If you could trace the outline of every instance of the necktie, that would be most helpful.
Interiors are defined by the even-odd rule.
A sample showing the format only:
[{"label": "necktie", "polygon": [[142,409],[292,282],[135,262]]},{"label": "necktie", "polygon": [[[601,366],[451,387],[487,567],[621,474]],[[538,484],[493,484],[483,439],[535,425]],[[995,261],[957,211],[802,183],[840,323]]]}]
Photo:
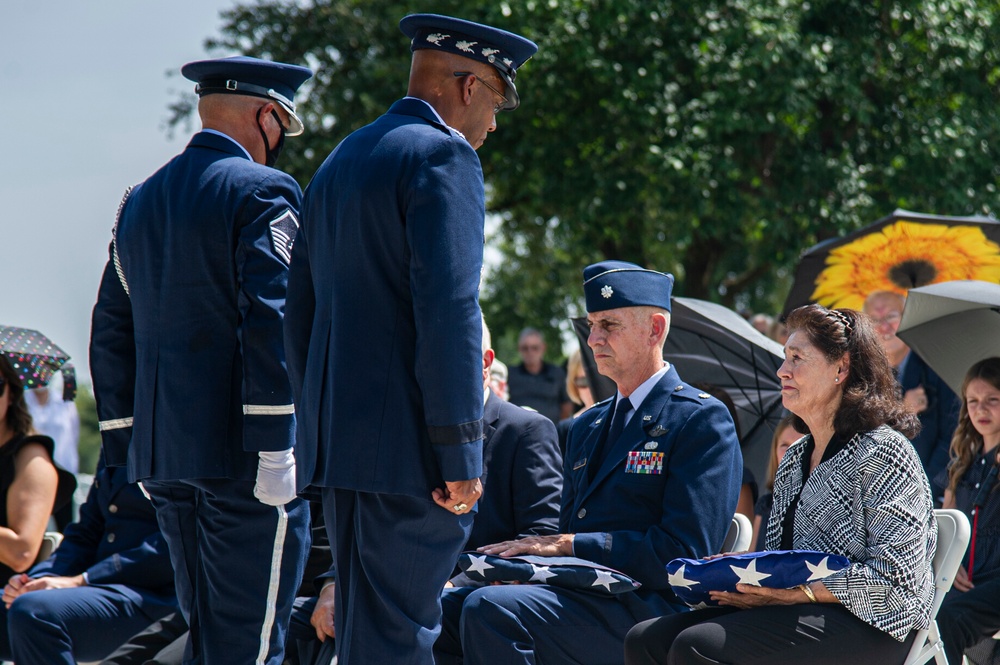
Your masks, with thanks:
[{"label": "necktie", "polygon": [[617,440],[620,436],[624,428],[628,414],[632,411],[632,404],[628,398],[623,398],[616,406],[609,429],[607,431],[607,436],[600,440],[594,451],[592,458],[588,463],[590,479],[592,480],[597,471],[604,459],[606,452]]}]

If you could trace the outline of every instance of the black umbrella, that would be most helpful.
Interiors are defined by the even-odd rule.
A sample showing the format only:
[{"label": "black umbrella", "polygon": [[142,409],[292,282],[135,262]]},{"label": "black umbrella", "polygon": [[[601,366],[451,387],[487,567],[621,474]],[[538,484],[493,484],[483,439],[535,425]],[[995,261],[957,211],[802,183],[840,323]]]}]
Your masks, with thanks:
[{"label": "black umbrella", "polygon": [[951,280],[981,280],[1000,283],[1000,221],[980,216],[957,217],[933,215],[897,210],[890,215],[844,237],[824,241],[805,251],[796,267],[795,278],[784,307],[785,314],[799,306],[815,302],[828,307],[843,307],[861,310],[868,293],[885,290],[905,294],[909,289]]},{"label": "black umbrella", "polygon": [[7,357],[15,372],[28,390],[47,385],[55,371],[62,370],[64,379],[64,399],[72,400],[76,388],[75,373],[71,365],[66,364],[70,356],[43,334],[35,330],[0,325],[0,353]]},{"label": "black umbrella", "polygon": [[[726,391],[734,403],[741,432],[745,463],[758,479],[766,475],[773,431],[783,415],[780,381],[775,374],[783,359],[783,349],[778,343],[763,335],[738,314],[721,305],[697,299],[674,297],[672,301],[671,325],[664,349],[664,358],[676,367],[682,379],[689,383],[710,384]],[[599,400],[614,395],[615,388],[608,378],[598,375],[592,353],[586,343],[588,331],[585,318],[573,319],[574,328],[580,340],[581,353],[595,399]]]}]

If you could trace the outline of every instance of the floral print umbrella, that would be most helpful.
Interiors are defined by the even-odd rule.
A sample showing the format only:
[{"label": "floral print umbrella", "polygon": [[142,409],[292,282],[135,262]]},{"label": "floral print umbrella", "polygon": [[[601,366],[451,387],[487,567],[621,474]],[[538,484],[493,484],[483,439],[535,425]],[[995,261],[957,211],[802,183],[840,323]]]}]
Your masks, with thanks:
[{"label": "floral print umbrella", "polygon": [[33,389],[47,385],[55,371],[62,369],[64,373],[64,397],[71,392],[75,392],[75,376],[67,362],[70,356],[44,335],[37,331],[24,328],[0,325],[0,351],[8,360],[27,389]]}]

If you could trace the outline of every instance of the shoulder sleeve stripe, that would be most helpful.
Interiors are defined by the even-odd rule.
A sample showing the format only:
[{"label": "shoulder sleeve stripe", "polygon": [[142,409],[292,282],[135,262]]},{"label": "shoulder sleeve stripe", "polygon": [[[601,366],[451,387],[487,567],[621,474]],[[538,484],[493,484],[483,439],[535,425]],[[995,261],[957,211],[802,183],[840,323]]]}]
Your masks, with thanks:
[{"label": "shoulder sleeve stripe", "polygon": [[261,405],[243,404],[243,411],[244,415],[289,415],[294,414],[294,404],[282,405]]},{"label": "shoulder sleeve stripe", "polygon": [[129,418],[124,418],[101,421],[99,421],[99,431],[108,431],[118,429],[133,427],[133,417],[127,417]]}]

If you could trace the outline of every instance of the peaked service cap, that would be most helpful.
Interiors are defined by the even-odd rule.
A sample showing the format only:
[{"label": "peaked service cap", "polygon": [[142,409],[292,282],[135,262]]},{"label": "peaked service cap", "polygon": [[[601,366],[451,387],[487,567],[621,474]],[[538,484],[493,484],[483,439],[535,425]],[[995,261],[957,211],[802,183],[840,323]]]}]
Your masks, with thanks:
[{"label": "peaked service cap", "polygon": [[402,32],[411,39],[411,51],[423,49],[433,49],[455,54],[492,65],[507,85],[507,102],[502,110],[515,110],[519,105],[519,97],[514,82],[517,70],[539,49],[535,43],[519,35],[497,28],[461,19],[435,14],[411,14],[401,19],[399,26]]},{"label": "peaked service cap", "polygon": [[181,69],[181,73],[187,78],[197,83],[195,91],[199,96],[218,93],[249,95],[274,100],[289,114],[290,125],[286,135],[295,136],[303,133],[304,125],[295,112],[294,96],[299,87],[313,75],[312,69],[305,67],[244,56],[235,56],[187,63]]},{"label": "peaked service cap", "polygon": [[591,313],[624,307],[651,306],[671,311],[671,296],[674,277],[670,274],[646,269],[632,263],[617,261],[604,261],[586,267],[583,272],[586,303],[587,311]]}]

